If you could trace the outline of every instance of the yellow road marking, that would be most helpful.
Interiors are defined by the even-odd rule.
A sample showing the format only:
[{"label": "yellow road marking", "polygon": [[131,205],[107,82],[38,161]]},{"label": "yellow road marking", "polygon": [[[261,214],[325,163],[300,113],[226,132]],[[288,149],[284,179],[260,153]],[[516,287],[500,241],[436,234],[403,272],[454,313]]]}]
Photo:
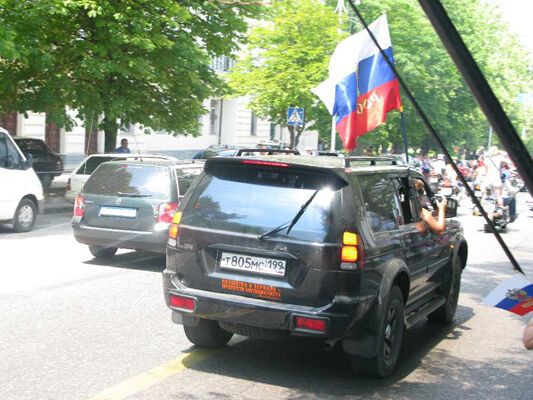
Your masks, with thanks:
[{"label": "yellow road marking", "polygon": [[110,387],[91,397],[86,400],[121,400],[133,395],[154,385],[159,382],[188,368],[192,365],[210,357],[221,351],[223,349],[199,349],[194,350],[190,353],[183,354],[165,363],[138,375],[130,378],[114,386]]}]

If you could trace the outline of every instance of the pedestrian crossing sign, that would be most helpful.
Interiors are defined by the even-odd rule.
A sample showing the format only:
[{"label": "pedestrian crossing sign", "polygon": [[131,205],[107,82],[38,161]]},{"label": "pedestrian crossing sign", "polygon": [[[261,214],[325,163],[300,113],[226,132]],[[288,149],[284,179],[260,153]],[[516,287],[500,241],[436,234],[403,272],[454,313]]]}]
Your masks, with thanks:
[{"label": "pedestrian crossing sign", "polygon": [[290,107],[288,108],[287,119],[287,125],[290,126],[294,126],[303,127],[304,125],[304,109],[302,108]]}]

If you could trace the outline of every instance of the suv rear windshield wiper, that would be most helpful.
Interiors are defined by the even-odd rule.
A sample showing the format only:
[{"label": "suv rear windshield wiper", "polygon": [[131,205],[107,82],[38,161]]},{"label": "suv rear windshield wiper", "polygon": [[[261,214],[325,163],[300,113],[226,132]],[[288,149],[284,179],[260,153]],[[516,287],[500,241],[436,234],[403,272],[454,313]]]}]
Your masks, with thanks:
[{"label": "suv rear windshield wiper", "polygon": [[270,235],[274,234],[283,230],[287,228],[287,234],[289,234],[291,230],[298,221],[320,190],[321,189],[317,189],[303,205],[302,205],[297,213],[290,222],[283,223],[283,224],[273,229],[266,232],[258,237],[259,241]]},{"label": "suv rear windshield wiper", "polygon": [[117,192],[117,195],[120,197],[128,197],[137,198],[152,197],[152,195],[150,194],[141,194],[129,193]]}]

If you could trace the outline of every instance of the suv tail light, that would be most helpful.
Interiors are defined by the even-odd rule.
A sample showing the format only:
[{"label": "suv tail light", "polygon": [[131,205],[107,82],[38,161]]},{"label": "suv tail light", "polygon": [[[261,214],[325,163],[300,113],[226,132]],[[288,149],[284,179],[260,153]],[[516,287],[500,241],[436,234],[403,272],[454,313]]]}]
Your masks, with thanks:
[{"label": "suv tail light", "polygon": [[73,213],[74,217],[80,217],[80,218],[84,216],[84,207],[85,209],[84,199],[82,195],[77,195],[75,199],[74,205],[74,209]]},{"label": "suv tail light", "polygon": [[196,299],[194,298],[176,295],[174,294],[170,294],[169,299],[169,304],[171,308],[178,309],[184,311],[193,312],[196,306]]},{"label": "suv tail light", "polygon": [[71,189],[71,179],[69,176],[66,187],[66,191],[70,191]]},{"label": "suv tail light", "polygon": [[341,253],[341,269],[348,270],[352,270],[359,269],[356,267],[362,268],[364,259],[363,256],[363,248],[362,243],[358,234],[346,231],[343,235]]},{"label": "suv tail light", "polygon": [[179,233],[179,225],[181,221],[182,213],[180,212],[176,212],[173,217],[172,219],[172,223],[169,229],[169,238],[171,239],[175,239],[178,237]]},{"label": "suv tail light", "polygon": [[168,224],[172,222],[172,219],[175,214],[176,210],[178,206],[178,203],[174,202],[170,202],[168,203],[163,203],[159,205],[157,212],[157,222],[160,223],[164,223]]}]

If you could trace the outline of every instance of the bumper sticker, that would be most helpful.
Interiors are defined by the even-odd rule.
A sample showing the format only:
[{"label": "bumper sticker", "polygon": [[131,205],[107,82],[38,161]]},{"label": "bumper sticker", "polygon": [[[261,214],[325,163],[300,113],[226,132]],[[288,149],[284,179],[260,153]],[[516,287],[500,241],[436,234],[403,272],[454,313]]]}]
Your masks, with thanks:
[{"label": "bumper sticker", "polygon": [[276,287],[265,285],[260,284],[243,282],[234,280],[222,279],[221,284],[222,289],[228,291],[246,294],[250,294],[256,296],[260,298],[271,300],[281,300],[281,292]]}]

